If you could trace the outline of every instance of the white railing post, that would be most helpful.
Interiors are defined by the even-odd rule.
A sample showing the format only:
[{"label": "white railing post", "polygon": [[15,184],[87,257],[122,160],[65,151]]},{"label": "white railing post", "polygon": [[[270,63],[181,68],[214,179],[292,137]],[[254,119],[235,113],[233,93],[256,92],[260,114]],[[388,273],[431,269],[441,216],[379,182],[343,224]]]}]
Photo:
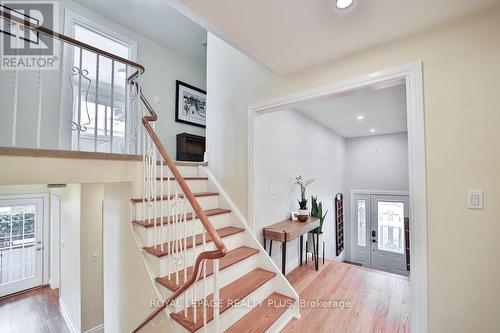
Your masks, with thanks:
[{"label": "white railing post", "polygon": [[213,267],[213,287],[214,291],[213,295],[213,318],[214,322],[215,332],[220,332],[220,328],[219,313],[220,309],[219,304],[220,299],[219,294],[219,259],[214,259],[213,261],[212,259]]}]

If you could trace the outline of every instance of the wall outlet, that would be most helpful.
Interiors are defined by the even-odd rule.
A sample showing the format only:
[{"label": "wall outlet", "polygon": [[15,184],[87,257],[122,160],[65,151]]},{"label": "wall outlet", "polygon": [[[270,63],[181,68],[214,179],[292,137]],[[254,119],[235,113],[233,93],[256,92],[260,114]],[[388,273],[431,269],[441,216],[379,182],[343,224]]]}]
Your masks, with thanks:
[{"label": "wall outlet", "polygon": [[91,259],[93,263],[94,261],[94,263],[98,261],[98,254],[99,253],[95,252],[93,254],[92,252]]},{"label": "wall outlet", "polygon": [[277,184],[269,184],[269,194],[271,195],[275,195],[277,192]]}]

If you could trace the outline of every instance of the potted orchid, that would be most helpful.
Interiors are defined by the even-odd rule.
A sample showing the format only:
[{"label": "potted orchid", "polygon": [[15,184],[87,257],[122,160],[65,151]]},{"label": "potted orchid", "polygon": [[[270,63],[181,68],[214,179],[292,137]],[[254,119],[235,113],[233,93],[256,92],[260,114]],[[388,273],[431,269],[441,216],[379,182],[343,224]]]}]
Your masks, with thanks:
[{"label": "potted orchid", "polygon": [[309,214],[307,207],[306,190],[307,186],[311,184],[314,180],[315,179],[305,179],[300,175],[295,178],[295,182],[294,184],[299,186],[300,188],[301,196],[299,201],[298,199],[299,206],[299,210],[297,214],[297,217],[301,223],[307,221]]}]

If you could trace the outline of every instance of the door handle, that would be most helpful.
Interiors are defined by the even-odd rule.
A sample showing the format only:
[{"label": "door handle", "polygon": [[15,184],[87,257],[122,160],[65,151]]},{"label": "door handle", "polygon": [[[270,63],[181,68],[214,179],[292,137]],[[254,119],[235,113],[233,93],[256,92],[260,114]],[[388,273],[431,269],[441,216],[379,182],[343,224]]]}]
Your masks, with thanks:
[{"label": "door handle", "polygon": [[376,239],[372,239],[372,243],[377,243],[377,240]]},{"label": "door handle", "polygon": [[42,247],[38,247],[37,246],[36,251],[41,251],[42,249]]}]

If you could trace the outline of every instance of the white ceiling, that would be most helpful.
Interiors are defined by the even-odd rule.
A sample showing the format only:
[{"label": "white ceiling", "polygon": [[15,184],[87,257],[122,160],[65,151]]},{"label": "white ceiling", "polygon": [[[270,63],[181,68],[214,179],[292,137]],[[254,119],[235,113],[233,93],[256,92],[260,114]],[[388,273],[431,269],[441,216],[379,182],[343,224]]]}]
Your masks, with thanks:
[{"label": "white ceiling", "polygon": [[120,24],[135,32],[156,42],[198,63],[202,64],[206,64],[206,48],[200,44],[206,40],[206,30],[193,22],[169,6],[166,1],[152,0],[73,0],[76,2],[107,18]]},{"label": "white ceiling", "polygon": [[334,7],[331,0],[169,0],[180,1],[205,20],[227,39],[278,73],[287,74],[321,63],[350,54],[357,51],[419,31],[426,28],[482,9],[500,2],[500,0],[355,0],[354,6],[342,11]]},{"label": "white ceiling", "polygon": [[[297,111],[329,128],[338,134],[347,138],[403,132],[407,132],[406,115],[406,89],[404,84],[399,84],[394,86],[384,87],[383,86],[360,89],[344,95],[313,102],[296,108]],[[364,120],[358,120],[357,116],[363,116]],[[375,132],[370,132],[371,129],[375,129]]]}]

